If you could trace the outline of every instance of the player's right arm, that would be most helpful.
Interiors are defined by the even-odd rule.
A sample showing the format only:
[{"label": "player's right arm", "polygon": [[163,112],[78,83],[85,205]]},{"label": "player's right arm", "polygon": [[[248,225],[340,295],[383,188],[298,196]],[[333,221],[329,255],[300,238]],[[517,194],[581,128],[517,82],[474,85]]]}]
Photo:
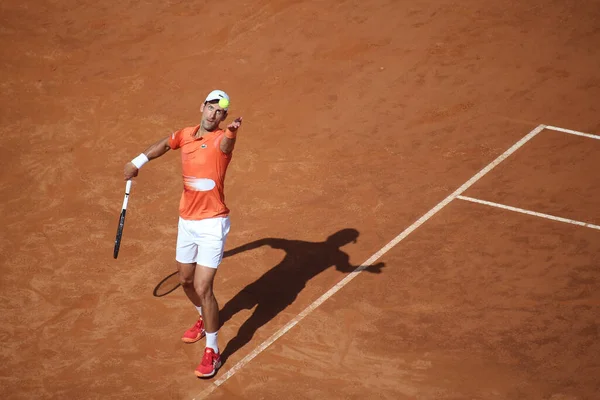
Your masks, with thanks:
[{"label": "player's right arm", "polygon": [[142,153],[134,159],[126,164],[124,168],[124,177],[126,181],[138,175],[139,169],[144,164],[149,161],[159,157],[165,154],[171,147],[169,142],[170,136],[168,136],[153,144],[147,149]]}]

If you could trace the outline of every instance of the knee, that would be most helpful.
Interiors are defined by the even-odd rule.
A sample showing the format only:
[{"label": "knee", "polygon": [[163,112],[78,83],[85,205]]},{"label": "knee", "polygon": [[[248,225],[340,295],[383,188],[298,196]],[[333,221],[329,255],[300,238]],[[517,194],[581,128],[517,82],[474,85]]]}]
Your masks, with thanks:
[{"label": "knee", "polygon": [[179,277],[179,281],[181,285],[184,289],[193,288],[194,286],[194,280],[193,276],[187,276],[180,274]]},{"label": "knee", "polygon": [[212,286],[210,283],[204,282],[196,282],[195,288],[198,295],[202,298],[211,298],[213,295]]}]

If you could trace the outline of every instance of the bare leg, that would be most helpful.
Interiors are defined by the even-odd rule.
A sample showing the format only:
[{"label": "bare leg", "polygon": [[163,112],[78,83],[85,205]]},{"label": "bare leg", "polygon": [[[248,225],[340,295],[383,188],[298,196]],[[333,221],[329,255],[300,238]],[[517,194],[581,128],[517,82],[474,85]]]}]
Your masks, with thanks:
[{"label": "bare leg", "polygon": [[195,288],[195,281],[194,279],[196,267],[196,263],[191,263],[187,264],[178,262],[178,266],[179,278],[181,285],[185,293],[190,300],[195,306],[199,307],[203,306],[201,300]]},{"label": "bare leg", "polygon": [[[202,311],[206,332],[211,333],[217,332],[219,328],[219,310],[217,302],[213,292],[213,284],[217,269],[198,265],[195,270],[193,287],[195,288],[196,295],[202,307]],[[195,301],[188,295],[193,302]]]}]

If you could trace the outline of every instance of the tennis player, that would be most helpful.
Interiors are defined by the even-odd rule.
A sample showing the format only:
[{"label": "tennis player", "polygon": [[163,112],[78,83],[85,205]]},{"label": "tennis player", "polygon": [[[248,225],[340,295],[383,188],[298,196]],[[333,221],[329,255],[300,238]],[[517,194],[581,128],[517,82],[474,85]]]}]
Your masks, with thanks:
[{"label": "tennis player", "polygon": [[229,106],[229,96],[221,90],[214,90],[208,94],[200,109],[201,121],[199,125],[182,129],[160,140],[124,166],[125,181],[137,176],[140,168],[149,161],[161,156],[171,149],[180,149],[183,175],[183,191],[180,202],[176,257],[180,281],[184,291],[199,313],[199,317],[196,323],[184,333],[182,340],[187,343],[194,343],[206,336],[206,345],[202,360],[195,371],[196,376],[205,378],[212,377],[221,365],[221,358],[217,342],[219,323],[219,308],[213,292],[213,282],[218,267],[222,260],[225,242],[230,228],[229,211],[224,200],[224,180],[227,168],[231,160],[238,130],[242,122],[242,117],[238,118],[228,125],[224,131],[220,127],[220,123],[226,119]]}]

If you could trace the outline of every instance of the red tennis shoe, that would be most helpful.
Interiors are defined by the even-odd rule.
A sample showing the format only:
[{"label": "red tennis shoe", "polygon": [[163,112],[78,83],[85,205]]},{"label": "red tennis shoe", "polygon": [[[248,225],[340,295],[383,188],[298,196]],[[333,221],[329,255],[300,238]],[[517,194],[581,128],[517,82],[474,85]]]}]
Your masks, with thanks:
[{"label": "red tennis shoe", "polygon": [[187,330],[182,337],[182,341],[186,343],[192,343],[196,342],[201,339],[205,336],[205,332],[204,325],[202,318],[200,318],[194,325],[194,326]]},{"label": "red tennis shoe", "polygon": [[217,369],[221,367],[221,359],[220,354],[214,352],[213,348],[205,347],[204,355],[201,362],[198,366],[195,371],[196,376],[202,378],[207,378],[211,377],[215,374]]}]

